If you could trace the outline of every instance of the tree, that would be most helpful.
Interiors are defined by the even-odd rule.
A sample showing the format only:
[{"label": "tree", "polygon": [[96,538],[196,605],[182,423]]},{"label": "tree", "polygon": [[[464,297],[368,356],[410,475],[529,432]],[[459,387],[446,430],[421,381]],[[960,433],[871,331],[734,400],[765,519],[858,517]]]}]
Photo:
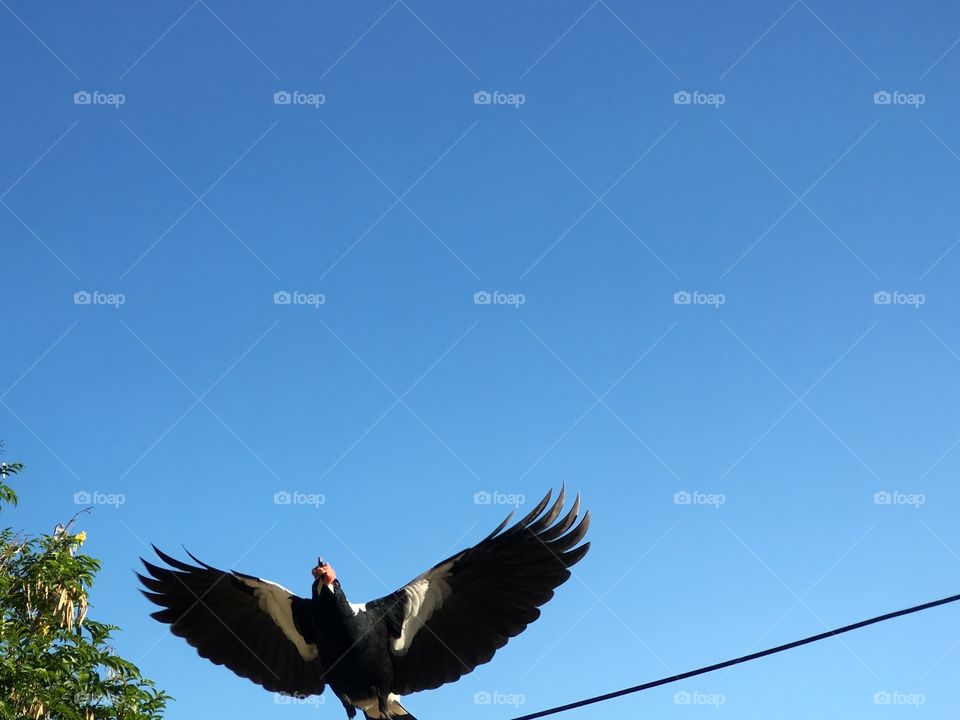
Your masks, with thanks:
[{"label": "tree", "polygon": [[[100,564],[95,558],[79,553],[87,534],[72,531],[75,518],[55,528],[52,534],[30,537],[9,528],[0,530],[0,718],[41,720],[46,718],[59,720],[152,719],[161,718],[168,696],[143,677],[134,664],[116,655],[108,643],[117,627],[88,619],[88,595]],[[7,481],[24,469],[20,463],[0,463],[0,507],[17,505],[18,497]]]}]

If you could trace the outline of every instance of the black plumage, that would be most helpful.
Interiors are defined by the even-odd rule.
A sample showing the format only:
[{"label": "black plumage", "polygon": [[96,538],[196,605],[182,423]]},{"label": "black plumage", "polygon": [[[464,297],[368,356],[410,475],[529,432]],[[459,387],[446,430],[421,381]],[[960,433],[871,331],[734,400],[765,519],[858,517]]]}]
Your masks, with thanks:
[{"label": "black plumage", "polygon": [[549,492],[525,518],[508,528],[509,517],[481,542],[442,561],[391,594],[360,606],[349,603],[330,565],[318,560],[310,599],[301,598],[278,585],[249,575],[218,570],[190,556],[198,565],[187,564],[156,550],[168,568],[143,561],[149,576],[140,575],[146,597],[163,609],[152,614],[195,648],[199,654],[272,691],[302,696],[321,693],[329,684],[352,718],[359,707],[368,718],[412,718],[399,702],[399,696],[451,682],[493,658],[493,654],[540,616],[540,608],[570,576],[570,568],[586,554],[590,543],[581,543],[589,526],[589,512],[579,518],[579,496],[563,517],[564,489],[551,505]]}]

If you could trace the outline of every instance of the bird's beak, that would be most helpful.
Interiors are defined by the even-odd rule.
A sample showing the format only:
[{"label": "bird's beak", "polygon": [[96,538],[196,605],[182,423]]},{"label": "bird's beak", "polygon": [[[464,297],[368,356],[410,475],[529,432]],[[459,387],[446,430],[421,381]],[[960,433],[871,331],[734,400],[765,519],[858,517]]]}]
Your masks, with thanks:
[{"label": "bird's beak", "polygon": [[332,590],[332,585],[336,577],[335,572],[330,564],[323,561],[322,558],[318,558],[318,563],[312,571],[313,579],[322,581],[324,585]]}]

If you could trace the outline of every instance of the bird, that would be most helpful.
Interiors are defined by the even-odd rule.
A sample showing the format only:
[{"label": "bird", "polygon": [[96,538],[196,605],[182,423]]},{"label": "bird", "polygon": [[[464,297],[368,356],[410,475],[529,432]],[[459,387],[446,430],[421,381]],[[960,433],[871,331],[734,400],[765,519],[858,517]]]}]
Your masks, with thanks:
[{"label": "bird", "polygon": [[161,609],[150,614],[195,648],[199,655],[272,692],[303,698],[323,693],[328,684],[352,720],[359,709],[367,720],[417,720],[400,703],[401,696],[451,683],[491,660],[496,652],[540,616],[540,608],[571,575],[570,568],[585,556],[591,543],[582,541],[590,524],[589,510],[580,516],[580,494],[564,514],[564,487],[551,504],[552,490],[523,518],[508,528],[513,512],[480,542],[447,558],[388,595],[362,604],[350,603],[332,566],[320,557],[312,571],[311,597],[303,598],[276,583],[236,571],[224,571],[202,562],[186,551],[196,566],[177,559],[152,546],[165,567],[141,559],[148,575],[137,573],[143,594]]}]

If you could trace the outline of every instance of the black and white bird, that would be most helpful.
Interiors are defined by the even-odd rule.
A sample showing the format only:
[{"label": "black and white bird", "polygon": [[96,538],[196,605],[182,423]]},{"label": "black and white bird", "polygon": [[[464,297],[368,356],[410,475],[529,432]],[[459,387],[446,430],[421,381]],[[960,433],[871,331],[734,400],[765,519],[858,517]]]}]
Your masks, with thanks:
[{"label": "black and white bird", "polygon": [[550,505],[551,492],[523,519],[506,529],[511,514],[483,541],[446,559],[391,594],[365,604],[350,604],[330,564],[318,558],[310,599],[299,597],[280,585],[243,573],[221,571],[189,555],[198,565],[184,563],[154,548],[168,568],[143,561],[149,576],[139,575],[146,597],[163,609],[151,614],[198,650],[198,654],[271,691],[302,697],[322,693],[328,684],[352,719],[359,708],[368,719],[416,720],[400,705],[400,696],[450,683],[492,659],[495,652],[539,617],[539,609],[570,576],[569,568],[585,556],[590,543],[581,543],[589,525],[589,511],[579,518],[579,495],[563,517],[564,489]]}]

